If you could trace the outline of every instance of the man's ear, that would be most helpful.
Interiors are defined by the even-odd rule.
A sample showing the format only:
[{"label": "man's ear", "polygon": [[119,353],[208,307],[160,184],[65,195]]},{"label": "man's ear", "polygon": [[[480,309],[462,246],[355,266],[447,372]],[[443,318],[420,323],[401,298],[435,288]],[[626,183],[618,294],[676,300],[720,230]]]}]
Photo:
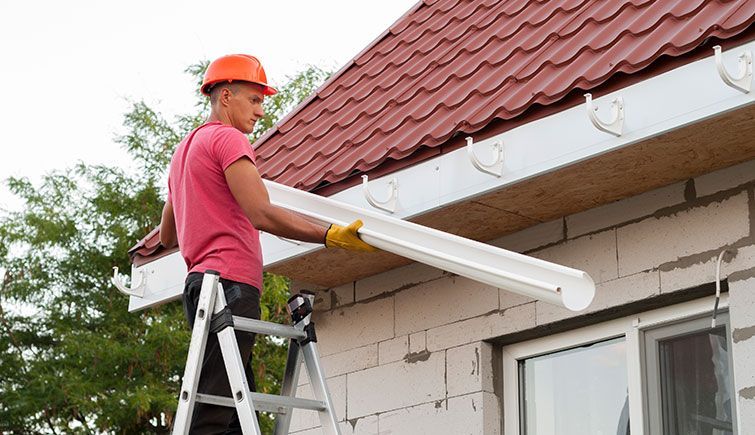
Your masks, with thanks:
[{"label": "man's ear", "polygon": [[228,105],[228,103],[233,94],[233,93],[228,87],[224,87],[220,89],[220,96],[219,101],[224,105]]}]

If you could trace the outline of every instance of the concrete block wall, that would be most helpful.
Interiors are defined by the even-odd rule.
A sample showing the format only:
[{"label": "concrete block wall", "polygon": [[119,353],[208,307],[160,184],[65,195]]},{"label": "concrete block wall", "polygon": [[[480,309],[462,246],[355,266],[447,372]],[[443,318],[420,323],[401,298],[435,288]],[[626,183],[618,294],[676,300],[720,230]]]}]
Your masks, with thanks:
[{"label": "concrete block wall", "polygon": [[[501,434],[501,388],[493,376],[501,361],[494,346],[486,341],[572,318],[713,282],[715,278],[715,261],[722,248],[730,251],[721,270],[729,279],[735,386],[739,428],[755,426],[755,322],[755,160],[536,226],[489,243],[589,272],[597,284],[595,303],[579,314],[416,263],[340,287],[321,291],[315,316],[323,364],[345,434]],[[316,413],[295,411],[291,431],[298,434],[319,433]],[[305,374],[300,381],[304,397],[312,397]]]}]

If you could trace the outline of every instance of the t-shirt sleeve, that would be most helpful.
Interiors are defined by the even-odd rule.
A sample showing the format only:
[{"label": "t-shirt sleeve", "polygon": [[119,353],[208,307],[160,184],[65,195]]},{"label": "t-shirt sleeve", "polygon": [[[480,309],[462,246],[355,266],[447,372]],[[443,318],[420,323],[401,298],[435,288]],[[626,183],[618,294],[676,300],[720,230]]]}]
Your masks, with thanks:
[{"label": "t-shirt sleeve", "polygon": [[212,151],[214,157],[224,172],[232,164],[239,159],[245,157],[249,158],[256,165],[256,158],[252,147],[248,139],[239,131],[234,128],[229,127],[219,129],[215,134],[212,143]]}]

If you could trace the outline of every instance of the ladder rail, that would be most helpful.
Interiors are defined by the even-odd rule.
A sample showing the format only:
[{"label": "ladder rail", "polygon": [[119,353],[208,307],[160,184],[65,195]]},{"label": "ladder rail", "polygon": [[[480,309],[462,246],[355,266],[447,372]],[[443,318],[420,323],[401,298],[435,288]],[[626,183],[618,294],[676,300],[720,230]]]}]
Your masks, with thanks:
[{"label": "ladder rail", "polygon": [[[281,396],[291,397],[295,397],[298,386],[298,382],[302,365],[302,358],[300,348],[296,340],[290,339],[283,380],[281,387]],[[276,418],[274,433],[276,435],[288,435],[293,411],[288,409],[287,412],[277,415]]]},{"label": "ladder rail", "polygon": [[321,423],[321,428],[326,435],[340,435],[340,431],[337,419],[333,411],[334,407],[325,379],[323,375],[323,370],[320,364],[320,357],[317,348],[311,342],[307,345],[302,347],[304,359],[313,392],[316,399],[324,402],[330,411],[324,410],[318,411],[319,418]]},{"label": "ladder rail", "polygon": [[[235,333],[234,327],[230,324],[218,332],[217,336],[220,346],[222,357],[231,388],[232,395],[238,415],[239,420],[243,433],[248,434],[261,435],[261,430],[255,412],[254,404],[250,396],[250,389],[247,381],[244,362],[242,361]],[[218,283],[219,288],[216,294],[217,299],[214,314],[219,315],[226,307],[226,302],[222,284]]]},{"label": "ladder rail", "polygon": [[174,422],[173,435],[188,435],[193,414],[202,364],[202,357],[205,351],[210,325],[211,317],[216,299],[217,287],[219,276],[205,273],[199,298],[185,368],[181,390],[179,394],[179,401]]}]

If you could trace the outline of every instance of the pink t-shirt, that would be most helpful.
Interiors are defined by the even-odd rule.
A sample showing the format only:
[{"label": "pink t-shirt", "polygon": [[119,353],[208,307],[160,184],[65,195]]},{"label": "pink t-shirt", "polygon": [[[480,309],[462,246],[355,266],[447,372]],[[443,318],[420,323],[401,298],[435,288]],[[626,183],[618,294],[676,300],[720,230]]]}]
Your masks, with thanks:
[{"label": "pink t-shirt", "polygon": [[262,290],[262,256],[258,230],[251,223],[233,196],[227,184],[224,172],[227,167],[239,159],[245,157],[255,162],[254,152],[246,136],[233,127],[215,121],[206,123],[193,131],[179,144],[171,160],[168,183],[168,199],[172,201],[180,250],[190,272],[219,271],[221,277],[251,285]]}]

